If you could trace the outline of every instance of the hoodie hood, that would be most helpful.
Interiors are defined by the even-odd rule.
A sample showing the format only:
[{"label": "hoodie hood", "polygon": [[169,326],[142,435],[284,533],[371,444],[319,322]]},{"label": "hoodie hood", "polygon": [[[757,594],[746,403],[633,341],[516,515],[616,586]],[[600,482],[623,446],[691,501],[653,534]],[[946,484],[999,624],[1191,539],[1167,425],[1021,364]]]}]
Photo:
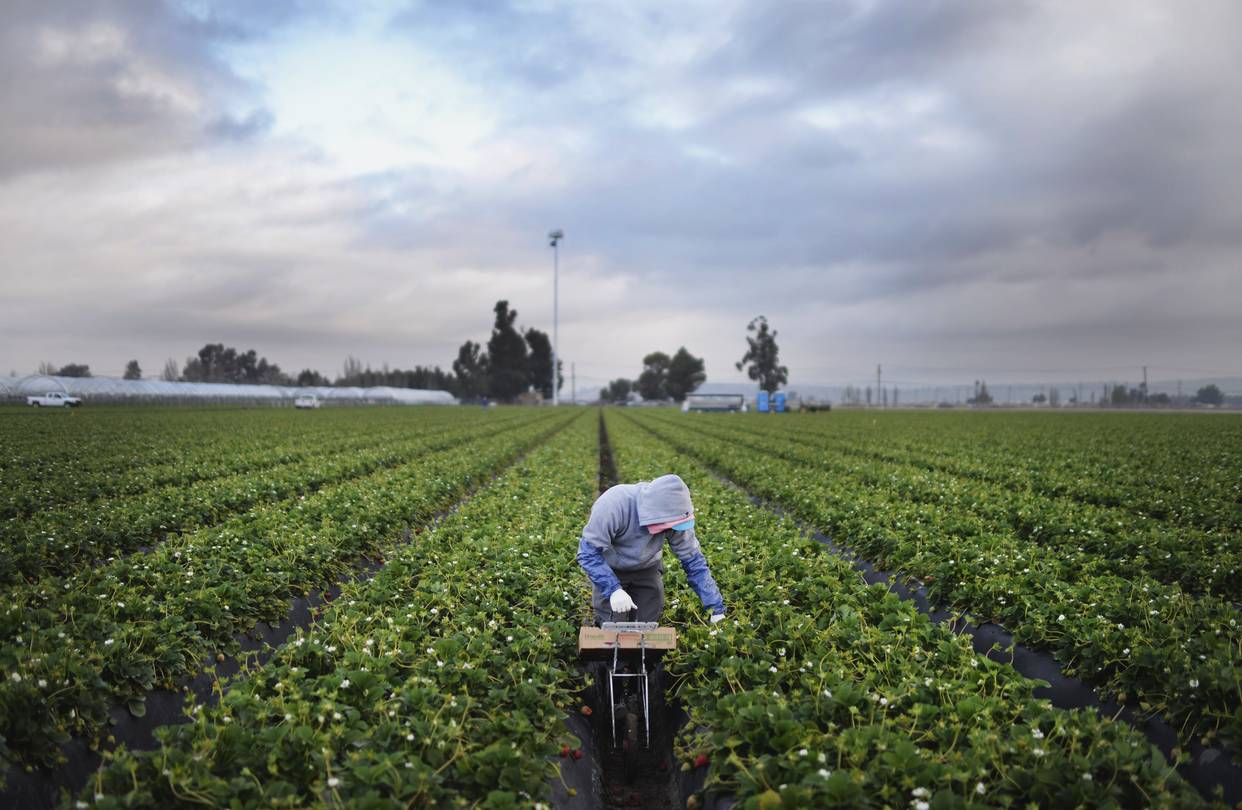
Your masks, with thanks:
[{"label": "hoodie hood", "polygon": [[647,526],[666,523],[678,523],[691,517],[693,510],[689,489],[679,476],[672,474],[659,477],[648,483],[639,491],[637,507],[640,525]]}]

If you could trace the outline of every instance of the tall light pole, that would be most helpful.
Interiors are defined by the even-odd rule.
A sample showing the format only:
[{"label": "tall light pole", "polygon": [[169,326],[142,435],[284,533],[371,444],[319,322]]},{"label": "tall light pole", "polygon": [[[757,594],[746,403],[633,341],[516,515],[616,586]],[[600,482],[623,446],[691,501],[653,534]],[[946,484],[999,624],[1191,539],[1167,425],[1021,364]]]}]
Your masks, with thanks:
[{"label": "tall light pole", "polygon": [[558,327],[559,287],[559,256],[558,243],[564,236],[563,231],[558,228],[549,232],[548,236],[550,245],[553,249],[554,257],[554,318],[552,364],[551,377],[553,405],[559,405],[559,395],[557,383],[558,343]]}]

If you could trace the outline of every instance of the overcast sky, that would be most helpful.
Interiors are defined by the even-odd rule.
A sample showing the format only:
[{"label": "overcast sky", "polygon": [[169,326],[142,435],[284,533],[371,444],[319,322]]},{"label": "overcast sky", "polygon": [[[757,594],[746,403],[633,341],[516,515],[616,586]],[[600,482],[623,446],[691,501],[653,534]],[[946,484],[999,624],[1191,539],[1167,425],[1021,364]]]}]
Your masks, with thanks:
[{"label": "overcast sky", "polygon": [[637,372],[645,352],[686,347],[705,358],[710,381],[736,381],[747,321],[762,313],[774,324],[793,385],[867,380],[879,361],[898,382],[1137,377],[1141,363],[1165,378],[1189,371],[1242,374],[1242,4],[1234,0],[1043,2],[577,2],[298,2],[107,0],[4,0],[0,17],[0,372],[31,373],[40,362],[88,362],[97,374],[119,374],[132,357],[151,375],[213,341],[257,350],[292,373],[306,366],[334,375],[348,353],[377,365],[450,364],[460,342],[487,339],[494,301],[507,297],[523,325],[552,331],[552,257],[543,235],[561,227],[560,349],[582,389]]}]

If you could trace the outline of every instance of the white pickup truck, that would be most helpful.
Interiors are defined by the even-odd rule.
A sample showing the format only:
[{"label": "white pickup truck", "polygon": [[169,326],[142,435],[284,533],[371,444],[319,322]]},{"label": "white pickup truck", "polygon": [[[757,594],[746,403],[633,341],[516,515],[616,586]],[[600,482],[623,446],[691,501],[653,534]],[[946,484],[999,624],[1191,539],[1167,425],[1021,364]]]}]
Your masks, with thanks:
[{"label": "white pickup truck", "polygon": [[59,392],[50,392],[41,396],[29,396],[26,401],[29,406],[38,407],[79,407],[83,402],[81,398],[75,397]]}]

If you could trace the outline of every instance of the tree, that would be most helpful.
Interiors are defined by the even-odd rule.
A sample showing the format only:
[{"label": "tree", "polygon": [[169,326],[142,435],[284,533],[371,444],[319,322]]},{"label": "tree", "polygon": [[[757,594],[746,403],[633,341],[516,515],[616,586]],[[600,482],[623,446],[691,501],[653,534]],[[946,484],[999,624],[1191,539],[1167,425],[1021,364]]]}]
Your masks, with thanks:
[{"label": "tree", "polygon": [[341,380],[361,379],[364,369],[362,361],[349,354],[343,365],[341,378],[338,380],[338,384],[342,384]]},{"label": "tree", "polygon": [[407,371],[397,370],[392,374],[392,385],[398,387],[456,392],[456,380],[451,372],[444,371],[439,366],[431,367],[416,366],[412,369]]},{"label": "tree", "polygon": [[1043,392],[1036,394],[1032,397],[1032,402],[1035,404],[1042,404],[1047,401],[1047,397]]},{"label": "tree", "polygon": [[483,352],[481,345],[468,340],[459,349],[458,356],[451,366],[456,377],[458,396],[464,400],[475,400],[483,396],[489,389],[488,374],[489,359],[487,354]]},{"label": "tree", "polygon": [[697,389],[706,380],[704,359],[691,355],[683,345],[669,362],[666,377],[666,389],[668,393],[675,401],[680,402],[684,401],[687,395]]},{"label": "tree", "polygon": [[[552,399],[551,380],[552,350],[551,342],[547,334],[539,330],[533,328],[526,330],[525,337],[529,350],[527,362],[529,384],[546,399]],[[557,366],[557,391],[563,388],[562,362],[558,357]]]},{"label": "tree", "polygon": [[58,367],[53,363],[46,361],[40,363],[37,372],[37,374],[44,376],[55,376],[57,373]]},{"label": "tree", "polygon": [[172,358],[168,358],[161,374],[161,379],[170,382],[177,381],[180,376],[179,368],[177,362]]},{"label": "tree", "polygon": [[669,367],[671,360],[667,354],[658,351],[649,354],[643,358],[643,369],[636,383],[637,391],[645,400],[659,400],[668,398],[669,394],[667,385]]},{"label": "tree", "polygon": [[[409,370],[390,368],[386,362],[380,369],[374,369],[368,364],[364,366],[362,362],[350,355],[343,367],[343,375],[333,383],[329,382],[324,377],[321,383],[306,383],[310,385],[327,385],[369,387],[381,386],[403,388],[442,390],[456,393],[456,380],[452,373],[441,370],[438,366],[433,368],[417,366]],[[308,369],[303,374],[318,374]]]},{"label": "tree", "polygon": [[611,381],[607,387],[601,389],[600,394],[600,399],[605,402],[622,403],[628,401],[629,396],[634,387],[634,383],[628,379],[622,378],[618,378]]},{"label": "tree", "polygon": [[529,389],[526,342],[514,326],[518,314],[516,310],[510,310],[506,300],[500,300],[494,306],[495,320],[491,336],[488,342],[489,374],[489,392],[497,401],[510,402]]},{"label": "tree", "polygon": [[127,363],[125,371],[123,375],[123,379],[128,380],[138,380],[142,379],[142,371],[138,361],[134,359]]},{"label": "tree", "polygon": [[967,400],[968,404],[973,404],[982,405],[993,403],[993,398],[987,388],[985,380],[975,381],[975,393],[973,397]]},{"label": "tree", "polygon": [[92,377],[88,364],[79,364],[71,363],[63,366],[56,372],[56,376],[82,378]]},{"label": "tree", "polygon": [[296,384],[300,387],[325,387],[331,385],[331,381],[317,371],[308,368],[301,371],[296,378]]},{"label": "tree", "polygon": [[747,335],[748,350],[742,359],[735,364],[738,371],[746,367],[749,379],[757,381],[761,390],[775,391],[788,381],[788,369],[778,363],[777,331],[770,329],[765,316],[760,315],[751,321],[746,329],[755,336]]},{"label": "tree", "polygon": [[1195,401],[1201,404],[1212,405],[1223,405],[1224,397],[1223,393],[1216,384],[1209,384],[1198,389],[1195,397]]},{"label": "tree", "polygon": [[222,382],[244,384],[271,384],[284,385],[292,383],[291,379],[282,373],[278,365],[268,362],[265,357],[259,357],[253,348],[242,353],[232,347],[226,347],[221,343],[205,345],[195,357],[188,358],[182,375],[187,381],[210,382]]}]

